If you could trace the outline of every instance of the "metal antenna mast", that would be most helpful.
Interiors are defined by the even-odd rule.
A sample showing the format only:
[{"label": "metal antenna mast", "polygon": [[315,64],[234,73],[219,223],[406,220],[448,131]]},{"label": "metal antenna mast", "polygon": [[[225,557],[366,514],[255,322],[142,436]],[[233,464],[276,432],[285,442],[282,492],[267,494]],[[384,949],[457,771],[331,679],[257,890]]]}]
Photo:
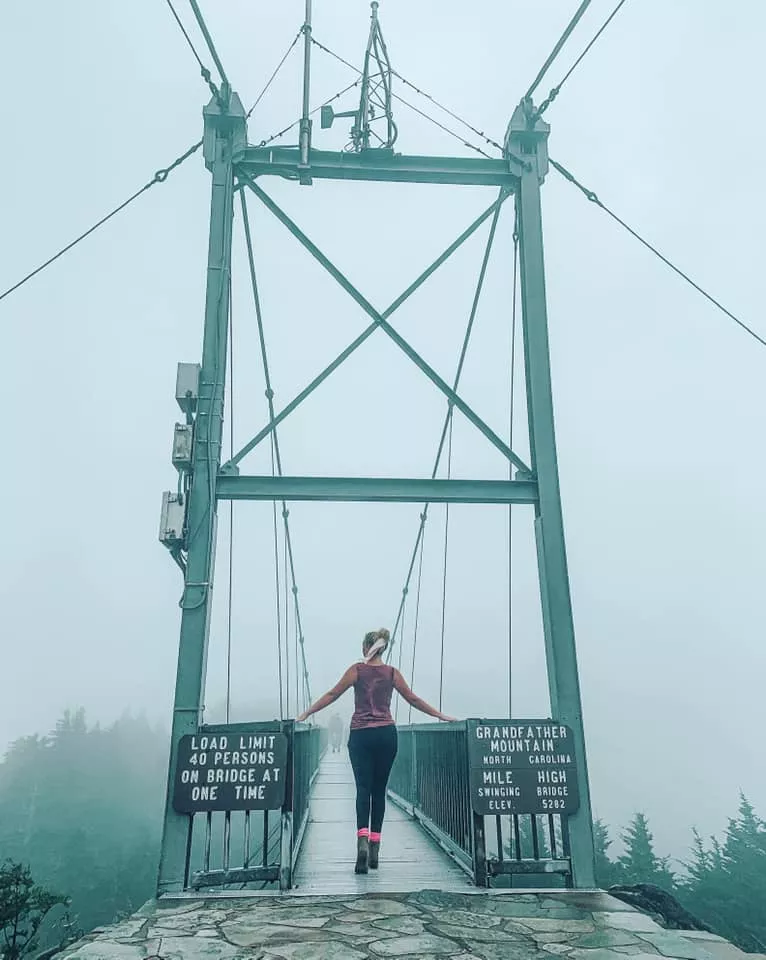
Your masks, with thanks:
[{"label": "metal antenna mast", "polygon": [[[351,151],[360,152],[373,148],[392,150],[398,135],[398,129],[393,119],[392,98],[392,83],[394,75],[378,17],[378,1],[371,2],[371,24],[362,73],[359,107],[356,111],[334,113],[330,105],[323,106],[321,112],[321,128],[326,129],[332,125],[334,119],[342,117],[353,117],[355,122],[351,129]],[[385,122],[385,137],[377,130],[382,129]]]},{"label": "metal antenna mast", "polygon": [[310,116],[310,69],[312,38],[311,16],[312,12],[312,0],[306,0],[304,25],[302,29],[304,40],[304,59],[303,82],[302,111],[299,130],[299,145],[301,161],[300,165],[302,173],[301,182],[307,185],[311,183],[310,175],[308,174],[312,123]]},{"label": "metal antenna mast", "polygon": [[[218,502],[226,500],[525,504],[533,508],[549,691],[553,718],[571,728],[580,785],[580,809],[567,820],[573,885],[582,888],[595,887],[592,821],[581,704],[558,475],[551,382],[541,212],[541,187],[548,172],[548,127],[526,98],[513,112],[500,158],[405,155],[393,153],[397,133],[391,110],[391,69],[374,2],[359,108],[338,116],[354,116],[351,150],[316,150],[312,143],[309,111],[311,3],[307,1],[304,28],[304,85],[299,147],[247,146],[247,119],[237,94],[213,99],[204,110],[204,158],[213,178],[202,363],[180,365],[176,396],[187,421],[177,425],[173,459],[181,475],[178,494],[165,494],[161,538],[184,570],[184,587],[169,774],[158,892],[169,893],[184,889],[190,818],[175,811],[171,802],[178,744],[183,735],[197,733],[201,722],[205,683]],[[243,475],[239,465],[367,339],[379,331],[386,335],[443,395],[457,415],[461,414],[516,468],[508,480]],[[226,364],[234,190],[248,189],[355,301],[371,323],[302,391],[276,413],[231,459],[220,463]],[[525,374],[531,461],[527,466],[389,322],[393,314],[512,194],[516,201]],[[274,176],[308,185],[317,179],[362,183],[381,182],[491,187],[493,203],[386,309],[380,312],[262,188],[265,179]],[[329,105],[322,109],[322,129],[330,127],[335,116]]]}]

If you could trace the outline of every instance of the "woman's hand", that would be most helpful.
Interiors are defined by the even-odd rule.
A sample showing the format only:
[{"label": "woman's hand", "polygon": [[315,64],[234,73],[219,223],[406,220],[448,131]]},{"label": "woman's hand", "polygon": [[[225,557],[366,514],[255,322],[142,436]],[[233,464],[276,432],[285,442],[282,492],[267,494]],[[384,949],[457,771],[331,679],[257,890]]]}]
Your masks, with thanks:
[{"label": "woman's hand", "polygon": [[444,722],[456,722],[457,718],[449,716],[444,714],[440,714],[439,719]]},{"label": "woman's hand", "polygon": [[308,717],[308,713],[306,712],[301,713],[296,719],[296,722],[304,722],[306,721]]}]

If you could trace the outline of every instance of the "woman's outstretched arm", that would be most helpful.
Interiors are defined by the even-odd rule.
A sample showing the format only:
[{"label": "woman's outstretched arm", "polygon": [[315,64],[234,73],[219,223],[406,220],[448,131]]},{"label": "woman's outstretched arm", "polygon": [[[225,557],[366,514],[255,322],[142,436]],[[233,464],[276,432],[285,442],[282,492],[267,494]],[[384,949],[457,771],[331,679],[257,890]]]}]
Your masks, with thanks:
[{"label": "woman's outstretched arm", "polygon": [[399,670],[394,669],[394,686],[398,693],[411,705],[420,711],[439,720],[450,722],[455,719],[442,713],[419,697],[410,689]]},{"label": "woman's outstretched arm", "polygon": [[348,689],[356,682],[357,676],[356,665],[352,665],[347,670],[335,686],[321,697],[304,712],[296,718],[299,722],[305,721],[308,717],[324,709],[335,701]]}]

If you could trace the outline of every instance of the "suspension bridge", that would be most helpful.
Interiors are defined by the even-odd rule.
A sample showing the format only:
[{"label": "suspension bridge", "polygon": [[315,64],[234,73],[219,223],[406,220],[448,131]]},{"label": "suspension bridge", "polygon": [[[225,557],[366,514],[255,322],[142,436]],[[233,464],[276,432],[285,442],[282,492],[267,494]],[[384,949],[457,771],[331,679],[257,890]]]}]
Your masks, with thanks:
[{"label": "suspension bridge", "polygon": [[[168,7],[195,59],[212,98],[204,108],[203,136],[106,217],[1,294],[3,300],[184,164],[203,160],[212,180],[203,341],[200,362],[178,364],[175,396],[183,418],[175,425],[172,454],[178,485],[163,495],[160,539],[183,576],[179,650],[158,895],[210,896],[211,891],[297,891],[316,894],[509,886],[520,876],[549,887],[595,889],[592,815],[556,452],[546,300],[540,196],[549,175],[561,177],[754,339],[765,343],[757,333],[637,232],[548,151],[547,111],[625,3],[620,1],[559,82],[538,102],[537,95],[565,46],[571,43],[590,0],[583,1],[512,114],[505,137],[494,139],[394,70],[377,3],[371,5],[370,30],[359,69],[315,37],[309,0],[301,26],[257,100],[246,110],[232,84],[196,0],[190,0],[188,19],[168,0]],[[311,688],[289,504],[301,501],[415,503],[422,505],[393,628],[392,661],[411,678],[415,672],[425,532],[432,504],[445,504],[441,658],[443,671],[449,508],[455,504],[491,504],[531,516],[536,543],[550,710],[548,718],[477,718],[452,724],[406,724],[400,727],[400,751],[391,777],[383,863],[378,876],[353,877],[349,841],[354,791],[348,762],[328,752],[324,730],[290,718],[312,700]],[[288,473],[278,438],[283,423],[371,336],[385,337],[444,398],[444,416],[429,477],[297,476]],[[294,182],[298,191],[324,180],[339,181],[350,194],[374,183],[487,187],[487,205],[385,309],[379,310],[268,191],[270,177]],[[272,503],[280,717],[232,724],[228,697],[225,723],[205,723],[204,700],[219,512],[228,508],[232,532],[234,502],[263,501]],[[369,325],[283,406],[276,404],[249,207],[255,200],[366,315]],[[501,437],[461,395],[461,379],[495,239],[504,230],[512,236],[512,294],[507,311],[513,349],[509,377],[511,416],[508,433]],[[480,230],[487,236],[453,379],[445,380],[392,322],[396,312]],[[227,395],[234,366],[231,268],[235,215],[240,221],[269,418],[243,445],[226,447]],[[253,145],[247,124],[280,71],[292,68],[292,51],[302,51],[302,106],[296,121]],[[507,462],[507,479],[452,478],[453,422],[462,417]],[[395,147],[405,111],[414,110],[462,143],[467,156],[402,155]],[[354,72],[353,82],[317,106],[312,99],[312,56],[332,57]],[[315,148],[317,115],[323,132],[344,119],[350,126],[349,141],[341,152]],[[268,474],[244,473],[247,456],[265,446],[272,466]],[[526,459],[516,452],[521,428],[513,397],[524,396]],[[408,610],[413,626],[412,648],[405,661],[404,622]],[[229,679],[231,684],[231,578],[229,574]],[[297,130],[296,147],[281,141]],[[426,111],[413,104],[414,94],[426,102]],[[294,648],[287,641],[292,621]]]}]

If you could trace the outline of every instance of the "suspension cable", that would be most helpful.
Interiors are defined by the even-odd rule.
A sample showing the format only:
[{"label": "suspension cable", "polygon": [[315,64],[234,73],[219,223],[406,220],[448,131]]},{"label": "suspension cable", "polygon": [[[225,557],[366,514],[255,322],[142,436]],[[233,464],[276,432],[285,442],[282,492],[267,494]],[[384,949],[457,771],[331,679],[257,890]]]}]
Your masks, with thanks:
[{"label": "suspension cable", "polygon": [[553,87],[546,98],[536,110],[536,116],[540,117],[557,97],[566,82],[576,69],[612,21],[627,0],[621,0],[577,59],[557,85]]},{"label": "suspension cable", "polygon": [[[226,724],[230,722],[231,705],[232,657],[232,619],[233,597],[233,563],[234,525],[234,500],[229,501],[229,542],[228,565],[228,598],[227,621],[227,671],[226,704]],[[233,328],[233,314],[230,275],[229,280],[229,381],[230,455],[232,455],[235,447],[234,440],[234,351]]]},{"label": "suspension cable", "polygon": [[487,145],[494,147],[502,152],[504,148],[498,142],[490,137],[484,132],[480,130],[448,107],[438,101],[430,94],[426,91],[420,88],[397,72],[396,70],[392,69],[392,74],[402,83],[410,88],[421,96],[430,101],[438,108],[463,125],[473,133],[485,141]]},{"label": "suspension cable", "polygon": [[[482,290],[502,203],[498,203],[492,218],[475,292],[453,384],[453,391],[457,391],[459,384]],[[403,595],[392,633],[392,647],[395,642],[403,605],[415,566],[419,546],[423,536],[430,505],[426,502],[421,516],[414,547],[411,554]],[[451,409],[449,404],[442,429],[431,477],[435,478],[438,471],[451,419]],[[504,191],[500,191],[500,198],[504,198]]]},{"label": "suspension cable", "polygon": [[[417,642],[419,621],[422,578],[424,545],[425,541],[425,536],[423,535],[420,540],[420,553],[419,557],[415,608],[412,658],[410,674],[410,688],[414,689],[414,680],[416,660]],[[408,714],[408,723],[411,723],[412,717],[412,706],[410,703]]]},{"label": "suspension cable", "polygon": [[268,90],[300,38],[305,29],[301,27],[273,72],[267,82],[246,114],[246,119],[250,119],[252,114],[265,95]]},{"label": "suspension cable", "polygon": [[591,0],[583,0],[551,52],[524,96],[525,100],[531,98],[534,92],[548,70],[555,60],[579,21],[584,14],[590,4]]},{"label": "suspension cable", "polygon": [[[509,445],[513,445],[514,435],[515,387],[518,283],[518,207],[515,208],[513,239],[513,280],[510,366]],[[512,591],[513,579],[512,574],[513,520],[513,505],[509,503],[508,508],[508,712],[509,719],[513,717],[513,598]],[[513,465],[509,463],[509,479],[513,480]]]},{"label": "suspension cable", "polygon": [[[486,157],[491,158],[484,150],[468,141],[458,133],[432,117],[398,94],[391,92],[390,96],[459,141],[465,146],[477,152]],[[490,144],[499,148],[498,144],[477,131],[473,126],[462,120],[455,114],[439,104],[435,99],[404,79],[396,71],[392,70],[392,74],[422,95],[427,97],[435,104],[482,137]],[[312,37],[312,42],[321,50],[357,73],[361,79],[363,75],[363,71],[341,56]]]},{"label": "suspension cable", "polygon": [[[335,101],[361,83],[361,76],[354,81],[310,111],[309,116],[313,116],[321,110],[322,106],[326,106]],[[284,128],[259,142],[256,147],[265,147],[281,137],[300,124],[302,117],[299,117],[290,124]]]},{"label": "suspension cable", "polygon": [[761,345],[766,346],[766,339],[756,332],[704,289],[673,263],[601,201],[595,192],[585,187],[565,168],[554,160],[549,158],[550,165],[563,177],[572,184],[590,201],[600,208],[674,272],[723,313],[732,320]]},{"label": "suspension cable", "polygon": [[[399,645],[399,650],[397,668],[401,673],[403,648],[403,640],[405,628],[406,602],[402,613],[401,630],[402,641]],[[397,696],[395,705],[394,718],[395,722],[398,722],[398,716],[400,700],[401,698]]]},{"label": "suspension cable", "polygon": [[[284,626],[285,648],[288,652],[290,648],[290,629],[289,616],[290,612],[289,595],[288,561],[287,550],[287,530],[283,528],[284,596]],[[291,690],[288,668],[288,678],[287,703],[288,717],[291,716],[290,706]],[[298,669],[297,660],[293,660],[294,668],[296,674]],[[283,518],[286,509],[283,504]],[[296,715],[297,713],[297,702],[296,704]]]},{"label": "suspension cable", "polygon": [[[445,505],[444,539],[443,562],[442,590],[441,627],[439,694],[439,710],[442,711],[443,699],[444,667],[447,584],[448,560],[449,526],[450,506],[448,501]],[[447,479],[451,479],[452,457],[453,423],[453,409],[451,404],[448,413],[449,422],[448,435],[447,470]]]},{"label": "suspension cable", "polygon": [[163,183],[167,180],[169,174],[182,164],[202,146],[201,139],[165,168],[158,170],[148,182],[127,199],[47,260],[0,294],[0,301],[18,289],[81,242],[156,184]]},{"label": "suspension cable", "polygon": [[[263,367],[270,422],[275,419],[274,395],[269,368],[262,312],[255,269],[252,239],[246,198],[244,191],[240,191],[240,198],[248,259]],[[289,569],[291,583],[297,638],[300,647],[303,675],[303,679],[309,700],[311,699],[309,679],[305,653],[303,628],[298,596],[292,540],[289,522],[289,513],[286,502],[282,500],[282,513],[285,536],[285,561]],[[276,427],[272,432],[274,457],[277,474],[281,477],[283,473],[281,455]],[[288,713],[289,711],[289,693],[288,695]],[[298,669],[297,660],[294,668]]]},{"label": "suspension cable", "polygon": [[[277,629],[278,665],[280,720],[285,719],[285,710],[283,684],[283,662],[282,639],[281,612],[280,602],[281,594],[278,529],[277,506],[276,501],[272,501],[273,513],[273,534],[274,540],[275,562],[276,623]],[[272,433],[271,440],[271,459],[272,477],[276,475],[276,471],[274,447],[274,438]]]},{"label": "suspension cable", "polygon": [[[230,89],[230,85],[225,71],[205,22],[198,4],[196,0],[189,0],[189,2],[201,32],[204,38],[211,56],[217,69],[222,82],[228,91]],[[224,94],[224,100],[228,100],[228,94]]]},{"label": "suspension cable", "polygon": [[222,101],[221,93],[217,86],[213,81],[210,69],[203,62],[191,38],[173,4],[172,0],[165,0],[189,47],[199,66],[201,75],[217,102],[221,105]]},{"label": "suspension cable", "polygon": [[294,661],[296,665],[295,678],[295,709],[296,717],[301,710],[300,701],[301,675],[297,669],[298,659],[298,638],[297,619],[293,612],[294,642]]}]

